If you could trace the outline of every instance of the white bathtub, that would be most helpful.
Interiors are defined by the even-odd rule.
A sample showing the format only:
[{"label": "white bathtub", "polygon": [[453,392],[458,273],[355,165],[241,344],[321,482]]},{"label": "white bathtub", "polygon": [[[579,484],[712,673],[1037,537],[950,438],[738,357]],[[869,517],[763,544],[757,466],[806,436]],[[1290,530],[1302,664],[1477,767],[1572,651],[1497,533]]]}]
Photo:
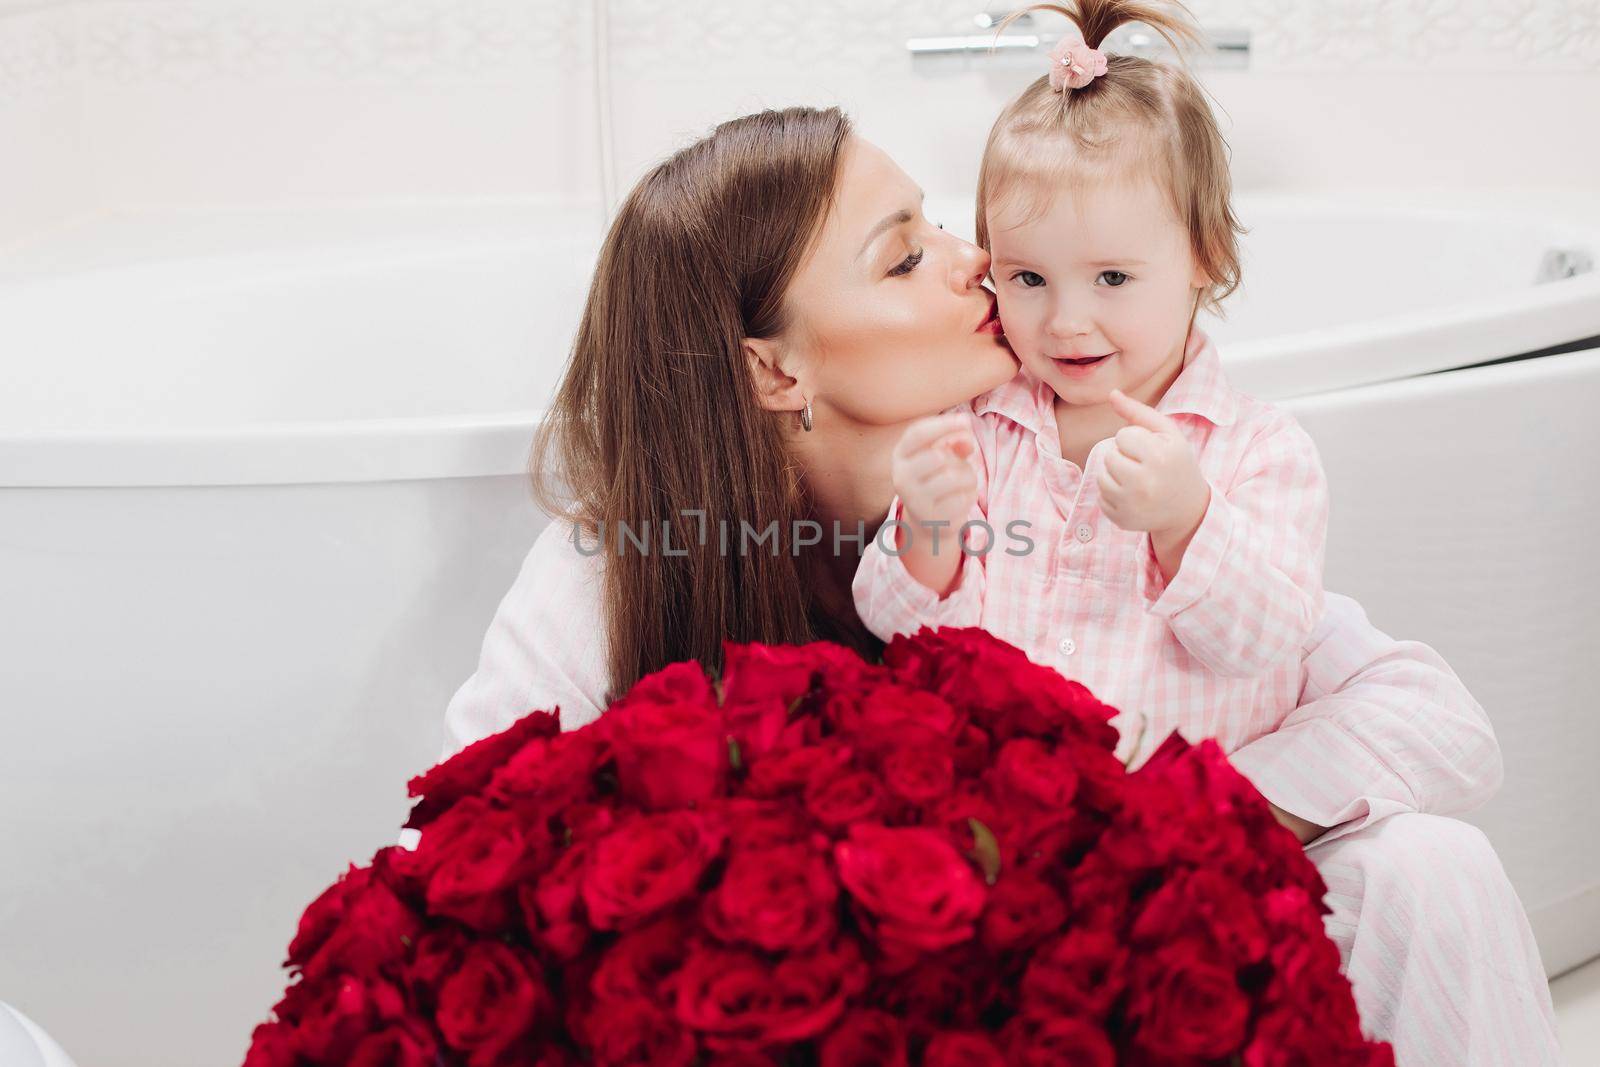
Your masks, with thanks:
[{"label": "white bathtub", "polygon": [[[0,997],[26,1010],[82,1064],[177,1067],[235,1061],[285,981],[279,965],[301,908],[345,866],[391,841],[408,808],[403,783],[437,755],[444,702],[472,669],[482,632],[540,524],[521,477],[531,428],[562,364],[600,228],[594,212],[507,208],[440,215],[290,215],[131,220],[0,284],[0,344],[11,389],[0,396],[0,698],[5,717],[0,769],[8,815],[0,824]],[[1583,672],[1600,630],[1590,599],[1600,583],[1585,537],[1598,519],[1600,351],[1418,377],[1600,334],[1600,274],[1534,287],[1530,279],[1547,247],[1600,248],[1582,225],[1521,224],[1505,212],[1443,214],[1246,198],[1249,282],[1228,323],[1212,325],[1239,386],[1290,401],[1322,445],[1335,492],[1328,585],[1360,598],[1383,627],[1439,646],[1492,711],[1508,755],[1505,793],[1478,817],[1502,851],[1558,970],[1600,951],[1600,855],[1575,849],[1566,818],[1600,808],[1600,787],[1581,773],[1600,748]],[[965,206],[934,204],[929,212],[970,233]]]}]

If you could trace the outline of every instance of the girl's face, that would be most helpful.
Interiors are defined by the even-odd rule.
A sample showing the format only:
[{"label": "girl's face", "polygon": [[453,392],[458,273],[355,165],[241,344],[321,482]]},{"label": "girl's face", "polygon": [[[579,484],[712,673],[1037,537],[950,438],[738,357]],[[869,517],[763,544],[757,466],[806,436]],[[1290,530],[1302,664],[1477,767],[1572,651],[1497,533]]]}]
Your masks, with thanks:
[{"label": "girl's face", "polygon": [[1180,368],[1198,289],[1208,281],[1194,262],[1187,231],[1175,217],[1166,197],[1153,182],[1131,183],[1104,182],[1075,197],[1064,190],[1053,195],[1045,211],[1028,220],[1025,197],[1013,197],[988,215],[994,277],[1005,334],[1025,369],[1050,385],[1063,403],[1078,406],[1105,404],[1113,387],[1152,405]]},{"label": "girl's face", "polygon": [[946,232],[922,216],[920,189],[880,148],[854,136],[845,146],[831,208],[813,248],[785,295],[792,322],[783,342],[799,356],[806,396],[812,399],[817,420],[842,417],[859,424],[890,425],[938,412],[996,387],[1015,375],[1017,364],[994,322],[994,297],[983,285],[990,259],[983,250]]}]

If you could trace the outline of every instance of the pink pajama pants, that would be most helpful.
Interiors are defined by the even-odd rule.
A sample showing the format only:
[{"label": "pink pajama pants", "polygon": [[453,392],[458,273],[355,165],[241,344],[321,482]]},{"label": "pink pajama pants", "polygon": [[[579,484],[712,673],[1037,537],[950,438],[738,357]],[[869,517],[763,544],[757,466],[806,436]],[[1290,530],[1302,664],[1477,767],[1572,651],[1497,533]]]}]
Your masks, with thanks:
[{"label": "pink pajama pants", "polygon": [[1560,1067],[1555,1018],[1546,977],[1526,913],[1489,841],[1479,829],[1455,818],[1400,812],[1333,839],[1313,841],[1306,849],[1328,886],[1326,929],[1337,945],[1367,1034],[1393,1043],[1398,1067]]}]

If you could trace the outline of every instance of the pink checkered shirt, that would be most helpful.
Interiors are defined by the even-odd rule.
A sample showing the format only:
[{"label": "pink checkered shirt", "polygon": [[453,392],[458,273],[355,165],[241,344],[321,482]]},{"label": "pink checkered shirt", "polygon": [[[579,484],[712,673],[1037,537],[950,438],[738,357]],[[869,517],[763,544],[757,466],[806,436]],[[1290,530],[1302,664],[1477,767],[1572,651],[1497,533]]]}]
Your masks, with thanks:
[{"label": "pink checkered shirt", "polygon": [[[1196,328],[1188,340],[1181,372],[1155,407],[1180,425],[1212,490],[1209,506],[1170,585],[1163,579],[1148,533],[1122,530],[1101,512],[1097,476],[1116,443],[1111,437],[1094,444],[1082,469],[1062,455],[1050,386],[1024,373],[966,405],[978,442],[979,498],[970,519],[987,521],[994,540],[986,554],[964,556],[957,586],[943,598],[913,580],[898,557],[881,549],[894,543],[890,529],[869,547],[853,581],[856,606],[865,624],[882,638],[925,626],[981,626],[1090,688],[1099,698],[1121,710],[1122,753],[1144,758],[1174,728],[1192,740],[1213,736],[1230,753],[1272,730],[1300,702],[1302,650],[1324,612],[1322,573],[1328,513],[1327,484],[1314,443],[1290,414],[1229,387],[1210,338]],[[1014,520],[1026,520],[1031,549],[1007,532]],[[980,529],[970,529],[967,544],[979,551],[990,538]],[[899,519],[899,498],[890,506],[889,519]],[[943,549],[955,550],[944,530]]]}]

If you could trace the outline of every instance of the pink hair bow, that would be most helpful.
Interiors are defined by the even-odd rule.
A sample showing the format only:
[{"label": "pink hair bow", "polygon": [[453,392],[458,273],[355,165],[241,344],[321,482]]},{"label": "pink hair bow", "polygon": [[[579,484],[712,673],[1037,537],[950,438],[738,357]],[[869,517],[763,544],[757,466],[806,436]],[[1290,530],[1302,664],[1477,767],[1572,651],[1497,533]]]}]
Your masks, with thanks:
[{"label": "pink hair bow", "polygon": [[1064,36],[1051,51],[1049,76],[1051,89],[1058,92],[1068,89],[1077,89],[1085,87],[1096,77],[1105,74],[1107,70],[1107,57],[1103,52],[1089,47],[1080,37]]}]

